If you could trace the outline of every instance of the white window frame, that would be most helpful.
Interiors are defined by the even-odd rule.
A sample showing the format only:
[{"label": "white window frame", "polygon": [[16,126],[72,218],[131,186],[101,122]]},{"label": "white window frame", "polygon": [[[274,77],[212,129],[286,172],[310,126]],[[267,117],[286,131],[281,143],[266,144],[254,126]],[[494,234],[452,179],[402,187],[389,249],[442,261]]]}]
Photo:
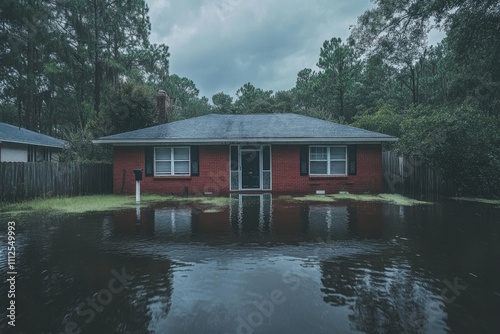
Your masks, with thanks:
[{"label": "white window frame", "polygon": [[[154,176],[162,177],[163,176],[169,177],[170,176],[191,176],[191,157],[190,146],[159,146],[154,148],[154,159],[153,163],[154,171]],[[156,167],[158,161],[170,162],[171,168],[170,174],[163,173],[161,174],[157,174]],[[156,155],[156,150],[160,148],[161,149],[169,148],[171,153],[170,160],[157,160]],[[181,149],[179,148],[188,149],[188,160],[174,160],[174,149]],[[175,173],[175,162],[188,162],[188,173]]]},{"label": "white window frame", "polygon": [[[347,146],[345,145],[336,145],[332,146],[320,145],[316,145],[312,146],[309,146],[309,157],[308,155],[309,165],[309,175],[314,176],[347,176],[347,168],[348,170],[347,161]],[[326,161],[327,165],[327,173],[325,174],[313,174],[310,172],[311,170],[311,161]],[[327,148],[327,156],[326,160],[324,159],[311,159],[311,149],[314,148]],[[345,162],[345,169],[343,174],[332,174],[331,171],[331,162],[335,162],[338,161]],[[331,159],[331,148],[338,148],[340,147],[344,148],[345,152],[345,154],[344,159]]]}]

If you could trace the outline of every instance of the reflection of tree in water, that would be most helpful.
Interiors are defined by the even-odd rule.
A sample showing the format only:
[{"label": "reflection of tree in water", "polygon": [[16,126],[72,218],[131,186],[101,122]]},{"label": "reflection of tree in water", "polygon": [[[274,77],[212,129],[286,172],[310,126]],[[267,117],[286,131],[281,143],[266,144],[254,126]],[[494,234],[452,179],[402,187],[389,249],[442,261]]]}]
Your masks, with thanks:
[{"label": "reflection of tree in water", "polygon": [[[55,224],[32,224],[30,233],[23,243],[22,253],[19,254],[21,274],[18,280],[20,294],[16,294],[16,301],[19,305],[18,321],[15,326],[20,332],[31,333],[54,333],[65,332],[67,323],[74,322],[83,333],[145,333],[150,323],[167,316],[170,310],[173,279],[172,262],[168,259],[145,257],[128,253],[124,245],[123,253],[110,251],[106,247],[107,240],[103,240],[103,224],[95,224],[96,216],[87,220],[71,221]],[[98,293],[103,290],[109,290],[109,283],[113,277],[112,270],[121,273],[123,267],[128,275],[134,276],[128,288],[121,290],[121,283],[115,281],[113,287],[122,291],[111,294],[112,298],[108,305],[98,305],[100,312],[92,311],[95,316],[92,320],[89,313],[78,314],[78,306],[84,303],[80,311],[93,310],[88,304],[88,300],[96,300]]]},{"label": "reflection of tree in water", "polygon": [[333,306],[347,306],[352,312],[348,317],[356,329],[367,333],[421,333],[425,331],[428,325],[427,301],[430,293],[411,277],[416,274],[408,267],[400,263],[394,266],[392,261],[385,261],[369,256],[362,256],[335,259],[321,262],[322,282],[323,286],[321,290],[324,294],[323,300]]},{"label": "reflection of tree in water", "polygon": [[[133,271],[128,272],[133,278],[128,289],[114,295],[112,303],[104,307],[103,312],[95,317],[96,319],[84,327],[84,332],[95,333],[103,332],[110,333],[114,332],[125,333],[148,333],[148,324],[158,322],[159,320],[167,317],[171,307],[172,283],[173,285],[172,265],[171,261],[166,259],[131,258],[123,262],[123,266]],[[115,269],[120,272],[121,267]]]}]

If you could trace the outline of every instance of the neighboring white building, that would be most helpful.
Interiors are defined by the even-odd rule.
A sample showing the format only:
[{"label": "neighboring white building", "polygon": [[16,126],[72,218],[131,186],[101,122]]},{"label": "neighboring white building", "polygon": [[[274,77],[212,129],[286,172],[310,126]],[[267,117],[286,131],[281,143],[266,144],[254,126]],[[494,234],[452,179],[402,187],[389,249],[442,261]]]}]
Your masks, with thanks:
[{"label": "neighboring white building", "polygon": [[62,140],[12,125],[0,122],[0,162],[28,162],[51,161],[58,161],[59,152],[69,144],[66,141]]}]

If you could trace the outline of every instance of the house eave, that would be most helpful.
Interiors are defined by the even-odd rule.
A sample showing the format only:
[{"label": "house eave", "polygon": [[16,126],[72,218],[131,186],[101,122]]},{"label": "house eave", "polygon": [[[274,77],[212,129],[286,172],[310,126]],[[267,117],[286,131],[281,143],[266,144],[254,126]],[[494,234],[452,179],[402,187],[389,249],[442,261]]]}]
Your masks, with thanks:
[{"label": "house eave", "polygon": [[0,143],[7,144],[14,144],[29,145],[42,147],[58,149],[64,149],[65,147],[66,146],[49,145],[36,143],[30,142],[21,141],[11,140],[2,140],[4,141],[0,141]]},{"label": "house eave", "polygon": [[169,138],[161,139],[99,139],[91,141],[95,144],[105,144],[117,146],[137,146],[165,144],[201,145],[220,145],[243,144],[247,143],[256,144],[325,144],[329,143],[356,144],[380,144],[388,142],[395,142],[399,139],[395,137],[369,138],[357,137],[337,137],[335,138],[329,137],[323,138],[227,138],[205,139],[198,139],[194,138],[190,139]]}]

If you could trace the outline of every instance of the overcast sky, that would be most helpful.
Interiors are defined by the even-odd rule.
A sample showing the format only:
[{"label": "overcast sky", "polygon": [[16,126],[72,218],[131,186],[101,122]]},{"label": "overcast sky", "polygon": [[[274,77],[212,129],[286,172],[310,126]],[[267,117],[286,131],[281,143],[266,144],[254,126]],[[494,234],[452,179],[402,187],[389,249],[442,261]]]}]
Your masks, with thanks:
[{"label": "overcast sky", "polygon": [[170,73],[191,79],[200,90],[200,96],[206,96],[211,100],[212,95],[222,91],[233,96],[238,88],[249,82],[259,88],[276,91],[289,89],[295,86],[296,75],[303,68],[316,68],[321,45],[324,41],[333,37],[341,37],[344,42],[349,35],[349,26],[355,24],[358,16],[374,5],[368,0],[146,0],[149,6],[152,27],[151,42],[168,44],[170,53]]}]

